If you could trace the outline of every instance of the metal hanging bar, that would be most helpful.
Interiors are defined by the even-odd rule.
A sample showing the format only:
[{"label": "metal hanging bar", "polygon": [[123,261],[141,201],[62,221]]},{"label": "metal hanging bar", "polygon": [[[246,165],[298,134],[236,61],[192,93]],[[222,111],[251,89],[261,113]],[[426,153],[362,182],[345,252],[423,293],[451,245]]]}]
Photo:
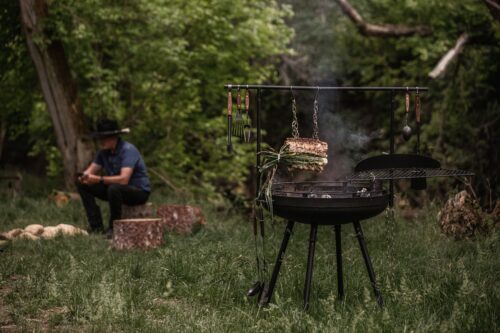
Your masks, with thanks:
[{"label": "metal hanging bar", "polygon": [[239,84],[227,84],[223,86],[226,89],[247,89],[280,90],[309,90],[314,91],[318,90],[343,91],[399,91],[403,92],[410,91],[416,91],[423,92],[428,91],[428,87],[416,87],[396,86],[392,87],[362,86],[357,87],[347,86],[337,87],[339,86],[291,86],[269,85],[261,85]]}]

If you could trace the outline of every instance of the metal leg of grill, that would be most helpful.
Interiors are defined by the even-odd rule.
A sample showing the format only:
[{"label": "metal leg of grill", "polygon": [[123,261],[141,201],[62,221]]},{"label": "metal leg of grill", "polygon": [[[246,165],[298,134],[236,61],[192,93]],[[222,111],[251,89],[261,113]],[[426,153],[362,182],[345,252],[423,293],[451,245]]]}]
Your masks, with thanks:
[{"label": "metal leg of grill", "polygon": [[359,221],[355,221],[357,222],[353,222],[356,234],[363,257],[369,276],[376,298],[377,302],[379,306],[383,306],[383,299],[379,288],[376,282],[375,272],[374,272],[372,264],[370,259],[364,238],[363,232]]},{"label": "metal leg of grill", "polygon": [[305,282],[304,293],[304,311],[308,310],[309,304],[309,299],[311,288],[312,277],[314,257],[318,224],[312,224],[310,229],[309,248],[307,266],[306,278]]},{"label": "metal leg of grill", "polygon": [[285,252],[293,229],[295,223],[296,222],[289,220],[285,229],[284,235],[273,270],[271,279],[269,285],[268,289],[262,295],[259,301],[259,306],[265,306],[270,302],[274,289],[279,273]]},{"label": "metal leg of grill", "polygon": [[342,300],[344,299],[343,272],[342,261],[341,234],[341,225],[335,225],[334,228],[335,232],[336,246],[336,255],[337,271],[337,275],[338,295],[339,299]]}]

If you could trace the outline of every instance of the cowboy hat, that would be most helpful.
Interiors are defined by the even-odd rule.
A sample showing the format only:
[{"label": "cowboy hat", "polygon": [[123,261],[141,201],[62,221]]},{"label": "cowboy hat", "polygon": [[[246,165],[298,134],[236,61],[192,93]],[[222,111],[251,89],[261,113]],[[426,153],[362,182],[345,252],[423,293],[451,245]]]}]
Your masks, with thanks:
[{"label": "cowboy hat", "polygon": [[119,129],[119,127],[117,121],[109,119],[102,119],[97,122],[96,127],[96,131],[92,132],[91,135],[94,138],[101,138],[120,135],[121,134],[129,133],[130,129],[129,128]]}]

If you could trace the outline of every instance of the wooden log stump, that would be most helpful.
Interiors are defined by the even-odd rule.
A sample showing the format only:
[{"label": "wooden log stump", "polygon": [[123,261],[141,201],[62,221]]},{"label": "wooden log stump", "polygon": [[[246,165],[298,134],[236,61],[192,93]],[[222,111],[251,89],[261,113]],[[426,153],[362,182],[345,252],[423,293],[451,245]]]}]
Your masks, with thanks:
[{"label": "wooden log stump", "polygon": [[156,216],[155,211],[152,203],[149,202],[142,205],[136,205],[132,206],[122,205],[122,219],[131,219],[148,218],[152,218]]},{"label": "wooden log stump", "polygon": [[160,219],[154,218],[144,218],[140,219],[127,219],[115,220],[113,223],[113,246],[117,249],[144,249],[155,248],[163,244],[163,226]]},{"label": "wooden log stump", "polygon": [[160,205],[157,210],[157,214],[165,228],[166,231],[174,232],[183,235],[188,235],[199,230],[206,222],[206,221],[200,208],[196,206],[184,205]]}]

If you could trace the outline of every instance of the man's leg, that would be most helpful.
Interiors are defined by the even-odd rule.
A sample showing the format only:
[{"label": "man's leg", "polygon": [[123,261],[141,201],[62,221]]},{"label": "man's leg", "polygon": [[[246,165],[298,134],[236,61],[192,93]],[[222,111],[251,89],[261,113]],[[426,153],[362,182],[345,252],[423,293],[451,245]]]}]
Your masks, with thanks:
[{"label": "man's leg", "polygon": [[110,205],[110,219],[109,228],[112,229],[113,227],[113,221],[121,218],[122,208],[122,204],[131,205],[137,205],[144,204],[148,199],[149,193],[139,189],[133,186],[127,185],[113,184],[108,186],[107,193],[107,199]]},{"label": "man's leg", "polygon": [[99,184],[89,185],[77,183],[77,188],[83,203],[91,231],[97,231],[103,229],[102,218],[100,210],[95,200],[96,197],[107,201],[107,190],[105,185]]}]

